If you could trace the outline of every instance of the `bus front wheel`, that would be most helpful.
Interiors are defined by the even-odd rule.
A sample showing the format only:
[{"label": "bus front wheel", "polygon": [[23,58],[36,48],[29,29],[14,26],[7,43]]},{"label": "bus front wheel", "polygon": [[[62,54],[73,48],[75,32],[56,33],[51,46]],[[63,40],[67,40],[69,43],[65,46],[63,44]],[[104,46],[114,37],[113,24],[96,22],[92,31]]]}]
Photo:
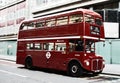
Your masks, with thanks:
[{"label": "bus front wheel", "polygon": [[25,67],[28,69],[32,69],[33,65],[32,59],[29,57],[27,59],[26,57],[25,63]]},{"label": "bus front wheel", "polygon": [[70,76],[77,77],[81,76],[83,74],[83,70],[79,63],[75,62],[71,62],[73,63],[70,63],[68,69],[68,73]]}]

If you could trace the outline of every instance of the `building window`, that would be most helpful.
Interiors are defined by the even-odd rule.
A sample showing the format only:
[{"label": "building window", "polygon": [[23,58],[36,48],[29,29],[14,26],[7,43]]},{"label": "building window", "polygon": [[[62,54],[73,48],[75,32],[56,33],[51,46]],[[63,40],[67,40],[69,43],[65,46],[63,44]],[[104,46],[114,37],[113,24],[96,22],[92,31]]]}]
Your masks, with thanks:
[{"label": "building window", "polygon": [[48,2],[48,0],[36,0],[36,4],[38,5],[42,5]]},{"label": "building window", "polygon": [[113,3],[109,3],[101,5],[95,5],[94,8],[95,10],[108,9],[118,9],[119,5],[119,3],[117,2],[111,2]]}]

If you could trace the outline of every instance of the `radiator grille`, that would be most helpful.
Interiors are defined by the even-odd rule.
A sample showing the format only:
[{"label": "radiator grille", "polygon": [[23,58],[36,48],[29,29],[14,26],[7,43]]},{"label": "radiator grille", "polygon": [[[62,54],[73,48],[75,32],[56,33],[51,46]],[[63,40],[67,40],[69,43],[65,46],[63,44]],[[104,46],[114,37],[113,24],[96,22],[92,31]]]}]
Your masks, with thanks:
[{"label": "radiator grille", "polygon": [[93,60],[92,61],[92,70],[94,71],[98,70],[102,70],[103,66],[103,61],[99,59],[95,59]]}]

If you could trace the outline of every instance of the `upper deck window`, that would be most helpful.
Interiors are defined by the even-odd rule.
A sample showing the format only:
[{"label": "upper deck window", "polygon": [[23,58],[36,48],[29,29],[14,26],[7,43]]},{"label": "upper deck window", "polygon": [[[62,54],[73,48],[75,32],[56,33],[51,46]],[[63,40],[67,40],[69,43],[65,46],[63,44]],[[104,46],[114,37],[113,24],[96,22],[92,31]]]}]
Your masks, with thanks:
[{"label": "upper deck window", "polygon": [[83,22],[83,18],[82,14],[74,14],[70,16],[70,22],[68,23],[74,23]]},{"label": "upper deck window", "polygon": [[55,21],[56,23],[55,19],[49,19],[47,20],[46,21],[46,26],[51,27],[51,26],[55,26]]},{"label": "upper deck window", "polygon": [[36,22],[36,28],[41,28],[45,26],[45,20],[40,21]]},{"label": "upper deck window", "polygon": [[30,29],[34,29],[35,27],[35,23],[33,22],[29,23],[24,23],[22,24],[20,29],[25,30]]},{"label": "upper deck window", "polygon": [[95,22],[94,17],[90,15],[86,14],[85,17],[85,22],[92,24],[96,23]]},{"label": "upper deck window", "polygon": [[68,16],[65,16],[57,18],[57,25],[64,25],[68,23]]}]

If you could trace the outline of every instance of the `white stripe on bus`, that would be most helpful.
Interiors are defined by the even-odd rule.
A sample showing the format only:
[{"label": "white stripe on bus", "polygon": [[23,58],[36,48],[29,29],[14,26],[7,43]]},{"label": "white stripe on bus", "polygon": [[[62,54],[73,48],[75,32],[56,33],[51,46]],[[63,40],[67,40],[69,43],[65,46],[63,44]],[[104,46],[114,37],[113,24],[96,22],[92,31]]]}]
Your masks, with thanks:
[{"label": "white stripe on bus", "polygon": [[82,37],[78,36],[68,36],[66,37],[55,37],[43,38],[37,38],[25,39],[18,39],[18,41],[25,41],[38,40],[48,40],[61,39],[70,39],[73,38],[71,39],[80,38]]},{"label": "white stripe on bus", "polygon": [[[30,38],[26,39],[18,39],[18,41],[25,41],[38,40],[48,40],[61,39],[71,39],[82,38],[81,36],[69,36],[65,37],[55,37],[43,38],[34,38],[28,39]],[[82,37],[88,39],[94,39],[99,40],[99,39],[104,41],[105,39],[104,38],[100,38],[87,36],[84,36]]]}]

